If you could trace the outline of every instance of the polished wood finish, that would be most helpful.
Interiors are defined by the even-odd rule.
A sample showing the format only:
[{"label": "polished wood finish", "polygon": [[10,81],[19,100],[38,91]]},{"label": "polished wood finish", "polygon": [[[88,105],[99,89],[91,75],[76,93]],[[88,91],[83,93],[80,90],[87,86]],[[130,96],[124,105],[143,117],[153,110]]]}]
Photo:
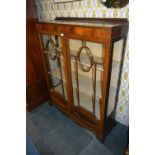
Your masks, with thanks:
[{"label": "polished wood finish", "polygon": [[[114,42],[118,40],[124,39],[122,59],[123,59],[125,48],[127,32],[128,32],[128,21],[125,19],[103,19],[95,18],[97,19],[83,18],[56,18],[56,21],[63,21],[59,23],[41,22],[36,23],[36,28],[38,33],[38,37],[40,40],[40,48],[42,51],[42,56],[44,64],[44,68],[50,96],[55,105],[61,110],[72,118],[83,127],[87,128],[96,134],[96,135],[100,140],[104,140],[106,135],[111,129],[115,124],[115,122],[111,115],[107,117],[107,111],[110,83],[112,66],[113,50]],[[70,54],[69,43],[69,39],[78,39],[86,41],[92,41],[90,42],[100,43],[104,45],[103,51],[104,53],[103,61],[103,66],[104,70],[101,74],[101,103],[100,120],[98,119],[94,115],[78,105],[79,106],[75,106],[74,103],[73,86],[71,78],[72,77],[71,68]],[[42,46],[41,36],[42,34],[55,35],[61,37],[62,49],[64,60],[65,71],[66,80],[67,100],[63,99],[63,97],[58,95],[54,90],[51,91],[48,72],[47,60],[45,57],[44,50]],[[105,23],[111,24],[111,26],[97,26],[99,25],[92,26],[92,24],[99,22],[100,24]],[[76,22],[73,24],[64,24],[63,22],[72,21]],[[82,21],[87,23],[87,25],[82,25],[78,24]],[[94,89],[94,93],[96,93],[95,88]],[[78,80],[78,75],[76,77]],[[120,72],[121,75],[121,69]],[[112,113],[115,114],[115,112]]]},{"label": "polished wood finish", "polygon": [[55,20],[60,20],[75,21],[75,20],[78,21],[91,22],[92,24],[92,21],[96,23],[97,22],[103,22],[104,21],[108,22],[112,22],[115,23],[113,22],[119,23],[117,22],[122,23],[128,23],[128,20],[125,18],[90,18],[86,17],[88,18],[78,17],[68,17],[70,18],[66,17],[56,17]]},{"label": "polished wood finish", "polygon": [[123,155],[129,155],[129,145],[125,151],[125,154]]},{"label": "polished wood finish", "polygon": [[35,23],[37,20],[37,14],[34,2],[33,0],[26,0],[26,94],[27,110],[31,110],[41,104],[48,99],[48,95],[43,68],[41,56],[37,34],[35,27]]}]

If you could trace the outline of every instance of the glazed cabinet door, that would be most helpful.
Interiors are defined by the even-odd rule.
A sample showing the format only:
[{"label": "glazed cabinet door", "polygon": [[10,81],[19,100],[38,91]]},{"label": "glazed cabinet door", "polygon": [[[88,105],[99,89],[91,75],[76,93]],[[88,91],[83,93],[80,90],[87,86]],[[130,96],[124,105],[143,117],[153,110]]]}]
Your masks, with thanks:
[{"label": "glazed cabinet door", "polygon": [[101,107],[101,101],[102,95],[101,90],[103,71],[104,71],[103,64],[104,51],[104,47],[102,43],[95,42],[91,42],[86,40],[82,40],[74,38],[69,38],[69,42],[70,58],[71,65],[72,83],[74,106],[74,114],[78,117],[92,125],[97,125],[99,122],[101,118],[100,119]]},{"label": "glazed cabinet door", "polygon": [[50,95],[53,101],[60,106],[60,107],[65,109],[67,106],[68,101],[67,94],[67,89],[66,74],[66,70],[64,56],[64,49],[62,45],[64,40],[63,39],[60,35],[42,34],[44,33],[40,34],[40,39],[42,51],[43,58],[45,70],[46,77]]}]

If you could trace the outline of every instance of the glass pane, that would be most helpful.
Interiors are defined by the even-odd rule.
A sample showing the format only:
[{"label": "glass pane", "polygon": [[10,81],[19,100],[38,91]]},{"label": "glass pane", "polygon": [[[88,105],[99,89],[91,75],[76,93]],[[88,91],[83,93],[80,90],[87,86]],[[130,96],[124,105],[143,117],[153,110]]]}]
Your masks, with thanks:
[{"label": "glass pane", "polygon": [[44,54],[46,60],[46,64],[48,71],[50,85],[51,91],[55,90],[54,91],[60,94],[67,99],[66,86],[66,79],[64,71],[64,58],[62,48],[61,40],[59,36],[48,35],[46,34],[42,34],[41,36],[42,46]]},{"label": "glass pane", "polygon": [[109,94],[108,106],[107,115],[108,116],[112,113],[115,107],[116,98],[117,92],[117,87],[119,79],[119,75],[121,60],[122,52],[123,44],[123,40],[124,39],[120,40],[114,43],[113,56],[112,68],[111,75],[110,89]]},{"label": "glass pane", "polygon": [[89,112],[93,114],[99,119],[100,119],[100,109],[101,89],[101,74],[103,71],[103,45],[98,43],[91,42],[73,39],[69,39],[69,45],[71,57],[71,65],[72,79],[74,98],[74,105],[77,106],[83,107],[85,109]]}]

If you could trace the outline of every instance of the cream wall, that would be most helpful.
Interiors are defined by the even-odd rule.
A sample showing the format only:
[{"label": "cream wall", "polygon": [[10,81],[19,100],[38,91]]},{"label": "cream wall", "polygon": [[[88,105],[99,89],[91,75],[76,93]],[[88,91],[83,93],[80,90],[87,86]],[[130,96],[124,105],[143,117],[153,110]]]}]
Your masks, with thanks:
[{"label": "cream wall", "polygon": [[[102,17],[109,18],[107,17],[116,18],[128,18],[129,13],[129,9],[128,5],[125,7],[121,9],[108,9],[101,4],[99,0],[81,0],[81,1],[65,3],[53,4],[53,0],[35,0],[38,12],[38,17],[40,21],[44,21],[53,19],[58,16],[65,17]],[[128,95],[129,85],[129,81],[128,76],[129,72],[128,68],[129,64],[129,53],[128,42],[126,50],[123,68],[123,72],[121,76],[121,84],[119,93],[119,97],[117,103],[117,105],[116,120],[122,123],[123,124],[128,125],[129,115],[129,102]]]}]

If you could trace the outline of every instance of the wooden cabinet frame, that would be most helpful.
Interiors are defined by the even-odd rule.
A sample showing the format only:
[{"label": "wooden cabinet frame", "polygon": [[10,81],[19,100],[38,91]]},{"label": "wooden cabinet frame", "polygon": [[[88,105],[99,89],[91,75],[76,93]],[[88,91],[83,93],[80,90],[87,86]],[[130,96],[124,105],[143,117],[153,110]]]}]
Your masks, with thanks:
[{"label": "wooden cabinet frame", "polygon": [[[97,19],[81,18],[56,18],[56,20],[49,22],[40,22],[36,23],[36,27],[40,41],[41,45],[41,39],[40,35],[43,34],[58,36],[61,38],[62,50],[63,55],[64,59],[64,65],[65,67],[64,72],[66,79],[66,84],[67,100],[63,100],[65,99],[60,95],[54,91],[51,91],[50,87],[48,74],[47,63],[45,59],[44,60],[45,55],[44,54],[44,50],[42,46],[40,46],[42,52],[42,56],[46,78],[47,86],[48,84],[49,94],[51,99],[56,106],[66,114],[71,117],[71,118],[82,126],[94,132],[99,139],[104,140],[105,136],[115,123],[114,119],[109,116],[107,118],[107,110],[109,94],[109,90],[110,86],[112,65],[113,53],[113,47],[115,42],[123,39],[123,45],[121,57],[122,61],[124,57],[126,41],[128,29],[128,21],[125,19],[103,19],[95,18]],[[100,116],[100,120],[97,120],[92,114],[88,114],[86,110],[75,106],[73,96],[73,87],[71,77],[72,77],[71,68],[71,63],[69,43],[69,39],[76,39],[104,44],[103,53],[104,51],[103,64],[104,72],[102,72],[101,85],[101,99]],[[121,75],[122,69],[122,62],[119,71],[119,75]],[[115,109],[112,113],[115,115]],[[118,96],[118,88],[116,97]],[[116,102],[115,104],[115,108],[116,110]],[[119,82],[117,84],[119,87]]]},{"label": "wooden cabinet frame", "polygon": [[47,88],[46,84],[45,77],[43,69],[43,65],[40,51],[39,47],[39,43],[35,26],[35,24],[37,20],[37,11],[35,6],[35,2],[32,0],[26,0],[26,110],[29,111],[33,110],[33,109],[42,104],[49,99]]}]

